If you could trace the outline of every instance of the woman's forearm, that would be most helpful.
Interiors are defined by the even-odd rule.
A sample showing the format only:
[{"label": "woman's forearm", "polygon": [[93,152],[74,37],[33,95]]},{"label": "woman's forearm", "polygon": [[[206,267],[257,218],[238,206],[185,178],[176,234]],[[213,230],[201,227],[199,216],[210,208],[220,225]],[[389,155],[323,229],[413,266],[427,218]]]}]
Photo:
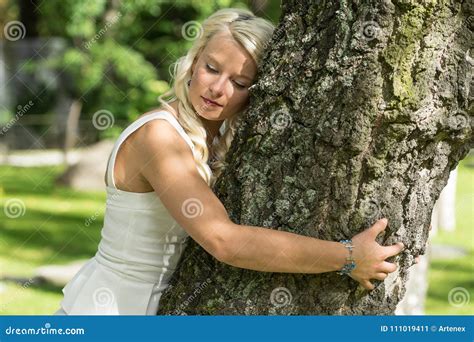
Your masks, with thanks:
[{"label": "woman's forearm", "polygon": [[348,251],[341,243],[316,239],[292,233],[259,227],[240,225],[233,225],[230,236],[226,243],[224,262],[232,266],[266,272],[305,273],[320,273],[340,270],[344,266]]}]

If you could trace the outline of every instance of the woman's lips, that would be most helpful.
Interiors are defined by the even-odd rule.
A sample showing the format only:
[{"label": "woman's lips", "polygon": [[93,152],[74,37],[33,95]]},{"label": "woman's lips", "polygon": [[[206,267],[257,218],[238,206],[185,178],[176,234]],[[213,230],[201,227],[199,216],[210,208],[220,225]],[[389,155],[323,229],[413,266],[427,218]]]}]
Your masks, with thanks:
[{"label": "woman's lips", "polygon": [[213,101],[202,96],[201,97],[206,104],[207,105],[212,106],[216,106],[221,107],[223,106]]}]

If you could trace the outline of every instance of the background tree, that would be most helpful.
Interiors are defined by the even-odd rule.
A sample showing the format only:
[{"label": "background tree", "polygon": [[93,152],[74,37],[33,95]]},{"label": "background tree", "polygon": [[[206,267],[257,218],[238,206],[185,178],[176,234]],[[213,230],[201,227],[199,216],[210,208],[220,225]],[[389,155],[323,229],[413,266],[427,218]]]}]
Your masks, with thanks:
[{"label": "background tree", "polygon": [[281,18],[259,72],[257,83],[253,88],[250,108],[246,113],[228,155],[228,166],[214,187],[234,222],[248,225],[265,226],[329,240],[349,238],[373,224],[377,218],[388,217],[389,225],[378,241],[383,245],[402,241],[407,248],[397,260],[401,268],[370,292],[364,290],[352,279],[334,274],[310,275],[263,273],[231,267],[218,262],[191,240],[186,249],[170,286],[161,299],[159,314],[391,314],[404,293],[408,268],[413,264],[413,256],[424,252],[433,205],[447,181],[449,173],[474,145],[472,76],[474,62],[470,55],[474,40],[474,4],[470,1],[412,1],[408,0],[376,1],[309,1],[283,0]]},{"label": "background tree", "polygon": [[[21,58],[16,53],[7,61],[9,73],[7,80],[27,70],[31,74],[30,91],[20,82],[18,98],[14,99],[9,107],[16,108],[18,104],[22,105],[32,99],[37,99],[34,110],[42,114],[69,111],[71,116],[90,121],[95,113],[101,110],[104,126],[108,125],[108,129],[100,131],[91,129],[101,137],[116,137],[124,127],[143,113],[158,106],[157,97],[167,91],[170,78],[170,65],[187,52],[192,43],[192,36],[200,33],[192,30],[184,31],[185,24],[194,20],[202,20],[219,8],[236,6],[249,7],[251,0],[173,1],[142,0],[138,1],[110,0],[42,0],[28,1],[0,0],[0,33],[5,39],[5,50],[16,50],[22,42],[26,47],[34,43],[28,39],[34,37],[42,40],[30,58]],[[3,113],[0,107],[0,123],[9,121],[15,113]],[[6,35],[10,30],[12,34],[22,35],[23,40],[10,41]],[[57,106],[61,94],[70,101],[65,105]],[[8,26],[15,20],[22,21],[21,25]],[[113,120],[115,125],[107,124]],[[9,82],[10,87],[15,82]],[[28,115],[36,114],[31,111]]]}]

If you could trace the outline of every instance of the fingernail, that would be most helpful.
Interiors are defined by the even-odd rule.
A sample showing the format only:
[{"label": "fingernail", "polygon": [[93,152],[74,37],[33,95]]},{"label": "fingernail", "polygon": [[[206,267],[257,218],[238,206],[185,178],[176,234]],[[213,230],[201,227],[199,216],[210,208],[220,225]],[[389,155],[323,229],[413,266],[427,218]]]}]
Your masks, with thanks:
[{"label": "fingernail", "polygon": [[388,219],[386,218],[384,218],[382,219],[383,223],[387,224],[388,223]]}]

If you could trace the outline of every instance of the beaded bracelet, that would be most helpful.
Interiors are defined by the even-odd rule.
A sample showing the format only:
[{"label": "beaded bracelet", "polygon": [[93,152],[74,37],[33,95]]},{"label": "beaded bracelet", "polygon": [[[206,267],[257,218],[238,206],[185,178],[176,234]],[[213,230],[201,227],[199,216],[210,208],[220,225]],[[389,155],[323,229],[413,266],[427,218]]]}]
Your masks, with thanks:
[{"label": "beaded bracelet", "polygon": [[343,275],[348,275],[356,268],[356,264],[354,258],[353,260],[352,251],[354,247],[352,244],[352,240],[348,239],[350,240],[340,240],[339,242],[343,244],[349,251],[349,255],[346,259],[346,263],[342,268],[341,270],[337,272],[338,274]]}]

